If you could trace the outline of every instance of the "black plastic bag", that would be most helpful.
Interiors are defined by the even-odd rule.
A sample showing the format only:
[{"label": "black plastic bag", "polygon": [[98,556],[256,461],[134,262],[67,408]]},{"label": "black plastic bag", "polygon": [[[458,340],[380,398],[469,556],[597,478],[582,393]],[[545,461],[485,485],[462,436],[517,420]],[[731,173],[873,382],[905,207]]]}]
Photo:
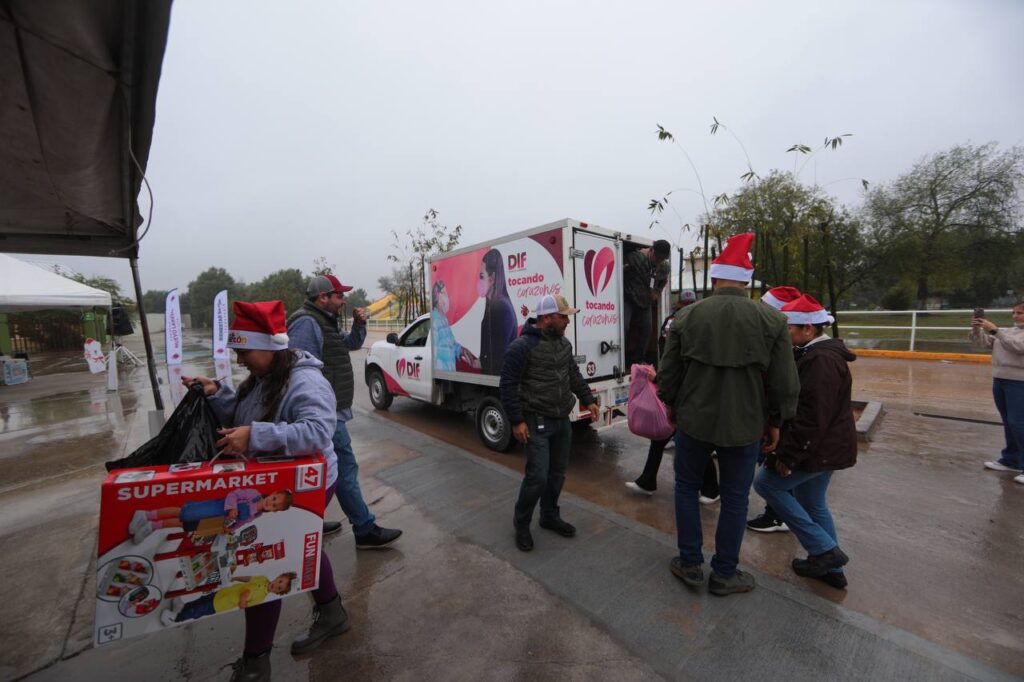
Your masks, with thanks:
[{"label": "black plastic bag", "polygon": [[189,387],[186,395],[157,435],[127,457],[104,464],[108,472],[119,469],[212,460],[216,453],[215,443],[220,437],[217,432],[221,426],[206,399],[202,386],[197,381]]}]

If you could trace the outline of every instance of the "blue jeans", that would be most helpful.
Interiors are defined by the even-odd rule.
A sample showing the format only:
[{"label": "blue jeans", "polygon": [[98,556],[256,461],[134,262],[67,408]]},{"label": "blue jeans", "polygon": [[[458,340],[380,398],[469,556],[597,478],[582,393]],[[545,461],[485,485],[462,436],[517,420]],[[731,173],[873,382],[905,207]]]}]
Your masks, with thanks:
[{"label": "blue jeans", "polygon": [[[560,519],[558,502],[565,478],[571,448],[572,428],[569,418],[538,417],[529,413],[525,418],[528,428],[528,440],[526,444],[526,462],[525,473],[515,507],[514,523],[517,528],[529,528],[533,513],[539,499],[542,520]],[[539,428],[538,419],[543,419],[544,429]]]},{"label": "blue jeans", "polygon": [[833,471],[812,472],[794,470],[785,478],[766,466],[758,474],[754,482],[754,489],[773,509],[778,517],[784,521],[810,555],[820,555],[838,546],[835,526],[826,502],[826,495]]},{"label": "blue jeans", "polygon": [[342,509],[352,526],[354,534],[361,535],[368,533],[374,527],[375,517],[369,510],[363,498],[358,480],[358,466],[346,423],[338,419],[333,439],[334,448],[338,461],[338,477],[336,491],[337,497]]},{"label": "blue jeans", "polygon": [[700,565],[704,561],[702,550],[703,539],[698,498],[705,471],[712,452],[718,452],[719,480],[721,506],[715,539],[715,553],[711,560],[711,568],[721,578],[730,578],[735,574],[746,524],[749,492],[754,475],[761,442],[732,447],[723,447],[696,439],[677,430],[676,436],[675,477],[675,507],[677,530],[677,540],[681,561],[686,565]]},{"label": "blue jeans", "polygon": [[1024,381],[997,378],[993,379],[993,392],[995,404],[1003,422],[1006,446],[1002,451],[999,462],[1014,469],[1024,471]]}]

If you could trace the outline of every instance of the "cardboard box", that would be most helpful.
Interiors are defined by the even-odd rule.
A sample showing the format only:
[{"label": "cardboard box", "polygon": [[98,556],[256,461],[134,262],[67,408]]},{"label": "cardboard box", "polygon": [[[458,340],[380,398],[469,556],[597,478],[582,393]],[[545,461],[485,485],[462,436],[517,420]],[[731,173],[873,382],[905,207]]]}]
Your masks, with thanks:
[{"label": "cardboard box", "polygon": [[28,367],[27,363],[24,359],[0,358],[0,383],[7,385],[13,385],[25,383],[29,380]]},{"label": "cardboard box", "polygon": [[102,486],[96,583],[95,642],[97,646],[311,590],[318,587],[326,472],[322,456],[290,459],[281,456],[117,470],[108,475]]}]

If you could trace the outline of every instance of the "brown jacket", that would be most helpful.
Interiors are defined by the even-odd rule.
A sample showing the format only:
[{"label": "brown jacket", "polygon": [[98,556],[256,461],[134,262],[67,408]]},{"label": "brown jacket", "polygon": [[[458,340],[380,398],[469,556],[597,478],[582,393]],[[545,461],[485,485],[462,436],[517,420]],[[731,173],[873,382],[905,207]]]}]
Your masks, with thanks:
[{"label": "brown jacket", "polygon": [[784,427],[776,457],[791,469],[805,471],[831,471],[851,467],[856,463],[857,451],[856,426],[851,407],[852,377],[848,364],[856,359],[840,340],[826,339],[802,348],[795,348],[797,370],[800,381],[800,391],[796,416]]}]

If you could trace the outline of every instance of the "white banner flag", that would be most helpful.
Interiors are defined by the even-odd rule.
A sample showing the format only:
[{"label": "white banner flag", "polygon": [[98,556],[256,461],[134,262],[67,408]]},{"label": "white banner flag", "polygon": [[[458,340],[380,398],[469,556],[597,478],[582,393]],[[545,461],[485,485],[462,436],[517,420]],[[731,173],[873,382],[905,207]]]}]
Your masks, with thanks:
[{"label": "white banner flag", "polygon": [[213,343],[212,347],[215,370],[215,378],[233,388],[231,377],[230,355],[227,346],[229,321],[228,310],[228,292],[223,290],[215,296],[213,307]]},{"label": "white banner flag", "polygon": [[182,335],[179,294],[178,289],[173,289],[167,294],[165,309],[165,343],[166,361],[169,366],[182,364]]}]

